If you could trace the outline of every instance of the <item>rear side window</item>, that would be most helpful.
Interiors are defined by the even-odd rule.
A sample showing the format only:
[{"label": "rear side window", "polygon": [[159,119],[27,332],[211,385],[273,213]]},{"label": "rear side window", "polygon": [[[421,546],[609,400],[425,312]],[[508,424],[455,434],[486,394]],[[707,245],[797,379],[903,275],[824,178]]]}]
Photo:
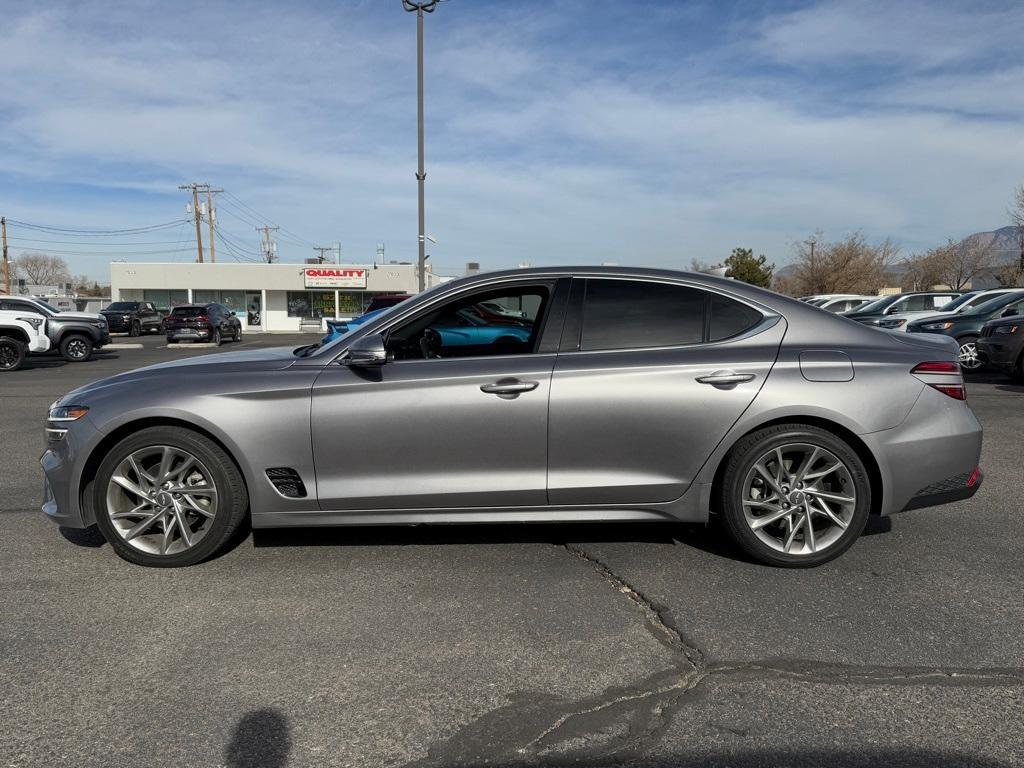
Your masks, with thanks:
[{"label": "rear side window", "polygon": [[667,346],[700,343],[703,339],[705,292],[694,288],[653,282],[605,279],[589,279],[587,284],[583,310],[583,323],[580,350],[587,351]]},{"label": "rear side window", "polygon": [[753,327],[762,319],[762,315],[751,307],[729,298],[716,294],[711,294],[710,306],[709,341],[721,341],[741,334]]}]

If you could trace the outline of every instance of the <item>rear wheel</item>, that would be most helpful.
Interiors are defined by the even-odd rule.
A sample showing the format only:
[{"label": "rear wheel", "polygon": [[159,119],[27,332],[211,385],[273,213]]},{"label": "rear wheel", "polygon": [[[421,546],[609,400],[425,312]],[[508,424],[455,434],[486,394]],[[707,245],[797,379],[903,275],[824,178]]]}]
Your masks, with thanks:
[{"label": "rear wheel", "polygon": [[93,350],[93,343],[88,337],[76,334],[67,336],[61,340],[59,348],[61,356],[68,362],[81,362],[89,359]]},{"label": "rear wheel", "polygon": [[118,443],[102,461],[93,488],[97,525],[118,555],[135,564],[158,567],[177,567],[195,564],[221,551],[242,523],[248,506],[248,500],[242,476],[232,460],[220,446],[204,436],[185,428],[173,427],[156,427],[139,431]]},{"label": "rear wheel", "polygon": [[0,337],[0,371],[11,371],[19,369],[23,364],[26,354],[26,349],[24,344],[16,339],[8,337]]},{"label": "rear wheel", "polygon": [[222,345],[222,337],[220,329],[216,328],[213,333],[212,339],[211,340],[214,345],[218,347]]},{"label": "rear wheel", "polygon": [[984,362],[978,353],[977,346],[977,336],[965,336],[958,339],[959,349],[959,362],[962,369],[966,372],[972,372],[981,370],[984,366]]},{"label": "rear wheel", "polygon": [[168,337],[167,338],[167,343],[170,344],[177,344],[178,340],[174,338]]},{"label": "rear wheel", "polygon": [[864,528],[871,508],[871,488],[866,469],[858,454],[845,442],[826,430],[807,424],[787,424],[765,428],[743,438],[729,455],[719,493],[719,509],[726,528],[736,543],[753,558],[770,565],[789,567],[805,567],[819,565],[837,557],[852,545]]}]

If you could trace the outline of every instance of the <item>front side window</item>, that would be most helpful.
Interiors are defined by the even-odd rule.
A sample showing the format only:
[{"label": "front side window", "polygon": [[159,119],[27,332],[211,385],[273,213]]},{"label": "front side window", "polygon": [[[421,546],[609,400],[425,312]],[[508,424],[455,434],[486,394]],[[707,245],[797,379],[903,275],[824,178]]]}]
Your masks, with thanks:
[{"label": "front side window", "polygon": [[499,289],[458,298],[413,319],[388,333],[386,343],[389,356],[397,360],[473,357],[532,353],[536,348],[544,315],[550,299],[550,289],[546,286],[530,285],[521,287]]}]

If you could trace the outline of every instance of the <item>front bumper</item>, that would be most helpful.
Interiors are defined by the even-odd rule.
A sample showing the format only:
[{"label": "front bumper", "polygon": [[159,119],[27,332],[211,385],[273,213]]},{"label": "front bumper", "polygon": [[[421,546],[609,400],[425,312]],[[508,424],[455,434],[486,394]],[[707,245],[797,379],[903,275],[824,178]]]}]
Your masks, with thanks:
[{"label": "front bumper", "polygon": [[86,458],[103,436],[90,422],[87,416],[72,424],[47,422],[46,427],[64,432],[62,439],[46,443],[46,448],[39,461],[44,474],[42,510],[50,520],[59,525],[75,528],[86,528],[94,522],[90,513],[82,508],[79,490],[79,481]]},{"label": "front bumper", "polygon": [[115,318],[111,317],[107,317],[108,331],[111,332],[128,332],[131,330],[132,320],[123,320],[119,317]]},{"label": "front bumper", "polygon": [[991,366],[1004,371],[1012,371],[1015,365],[1021,347],[1020,343],[1007,343],[995,336],[982,336],[977,341],[977,350],[982,359]]}]

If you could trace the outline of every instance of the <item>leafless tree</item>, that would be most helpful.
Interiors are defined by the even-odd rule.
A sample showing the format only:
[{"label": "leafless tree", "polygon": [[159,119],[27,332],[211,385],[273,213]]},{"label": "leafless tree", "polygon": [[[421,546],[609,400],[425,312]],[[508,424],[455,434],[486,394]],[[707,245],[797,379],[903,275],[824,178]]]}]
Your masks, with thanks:
[{"label": "leafless tree", "polygon": [[932,249],[925,254],[925,258],[938,282],[956,290],[963,290],[980,273],[995,266],[996,254],[992,236],[971,237],[958,242],[950,238],[946,244]]},{"label": "leafless tree", "polygon": [[27,283],[35,285],[54,285],[70,281],[70,275],[67,263],[64,259],[58,256],[36,253],[26,252],[17,257],[13,262],[15,276],[25,279]]},{"label": "leafless tree", "polygon": [[1014,193],[1014,201],[1008,212],[1011,224],[1016,229],[1016,233],[1019,249],[1019,256],[1017,268],[1019,273],[1024,273],[1024,183],[1016,187]]},{"label": "leafless tree", "polygon": [[825,293],[847,293],[874,294],[887,283],[886,269],[895,262],[899,252],[898,246],[889,239],[874,244],[868,243],[862,232],[855,232],[838,241],[828,242],[819,231],[808,239],[794,244],[796,259],[792,268],[775,283],[776,289],[781,289],[794,295],[803,295]]}]

